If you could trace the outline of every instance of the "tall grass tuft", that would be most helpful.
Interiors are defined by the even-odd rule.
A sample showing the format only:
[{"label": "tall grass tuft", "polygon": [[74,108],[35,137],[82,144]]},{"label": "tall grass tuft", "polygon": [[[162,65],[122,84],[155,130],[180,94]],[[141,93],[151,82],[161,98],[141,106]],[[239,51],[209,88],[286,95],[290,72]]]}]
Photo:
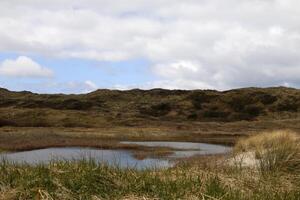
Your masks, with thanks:
[{"label": "tall grass tuft", "polygon": [[293,132],[289,131],[275,131],[273,132],[268,132],[262,133],[240,141],[236,144],[235,148],[235,152],[253,152],[255,155],[255,157],[258,161],[259,167],[262,172],[277,172],[300,173],[300,139],[299,135]]}]

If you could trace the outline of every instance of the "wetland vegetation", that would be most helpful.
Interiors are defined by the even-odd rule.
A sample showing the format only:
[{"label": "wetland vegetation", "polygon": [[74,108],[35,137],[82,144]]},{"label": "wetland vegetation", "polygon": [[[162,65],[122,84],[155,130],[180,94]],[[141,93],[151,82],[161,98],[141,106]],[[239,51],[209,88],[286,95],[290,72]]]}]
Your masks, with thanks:
[{"label": "wetland vegetation", "polygon": [[[235,155],[249,150],[254,151],[259,162],[257,166],[242,166],[238,163],[232,164],[233,155],[197,157],[179,161],[176,166],[164,169],[152,169],[140,170],[114,167],[99,163],[92,159],[85,159],[77,161],[54,161],[47,164],[34,165],[18,164],[13,164],[3,160],[0,165],[0,198],[5,199],[122,199],[204,199],[213,200],[217,199],[238,200],[268,199],[283,200],[298,200],[300,196],[299,157],[300,159],[299,136],[293,133],[277,132],[277,133],[265,133],[240,142],[236,145]],[[287,139],[289,145],[281,145],[283,137]],[[275,163],[269,161],[276,157]],[[266,137],[267,134],[271,137]]]},{"label": "wetland vegetation", "polygon": [[186,142],[199,142],[221,144],[234,146],[233,152],[220,155],[193,156],[188,158],[178,158],[171,168],[136,169],[109,165],[92,158],[86,158],[74,160],[53,160],[48,163],[33,164],[15,163],[3,159],[0,164],[0,199],[91,199],[95,200],[104,199],[225,199],[258,199],[292,200],[300,199],[300,179],[299,175],[300,161],[299,139],[300,123],[299,113],[300,109],[300,90],[280,87],[278,88],[248,88],[221,92],[209,90],[196,90],[192,91],[155,89],[147,91],[143,90],[118,91],[100,90],[88,94],[76,95],[67,95],[59,94],[51,95],[26,92],[14,92],[3,89],[0,90],[0,152],[18,152],[37,149],[74,147],[130,151],[136,159],[158,159],[180,149],[172,147],[145,146],[138,143],[123,143],[119,141],[141,142],[145,141]]}]

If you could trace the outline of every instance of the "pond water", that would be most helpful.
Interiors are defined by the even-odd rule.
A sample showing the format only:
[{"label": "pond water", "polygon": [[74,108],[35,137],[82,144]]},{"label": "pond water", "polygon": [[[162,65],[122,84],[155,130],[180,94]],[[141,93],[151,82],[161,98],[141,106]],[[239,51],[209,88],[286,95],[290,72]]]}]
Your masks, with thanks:
[{"label": "pond water", "polygon": [[156,147],[168,147],[176,149],[182,149],[179,151],[174,151],[174,154],[173,154],[167,157],[172,158],[177,158],[190,157],[196,155],[200,155],[219,154],[229,152],[232,148],[227,146],[221,145],[203,143],[183,142],[171,142],[161,141],[163,142],[151,141],[139,142],[125,141],[120,143],[127,144],[134,144],[143,146]]},{"label": "pond water", "polygon": [[9,161],[9,162],[34,164],[47,163],[53,160],[79,160],[84,158],[88,159],[92,158],[98,162],[106,163],[110,165],[118,166],[124,168],[135,168],[139,169],[152,168],[161,168],[170,167],[174,165],[174,159],[177,158],[187,157],[195,155],[216,154],[229,152],[231,148],[220,145],[216,145],[201,143],[177,142],[131,142],[127,141],[121,143],[132,144],[136,144],[146,146],[159,146],[170,147],[174,148],[181,149],[180,151],[175,151],[172,155],[162,158],[157,159],[153,158],[147,158],[142,160],[136,159],[133,155],[131,151],[127,150],[113,150],[97,149],[76,147],[54,148],[50,148],[35,150],[19,152],[9,153],[0,153],[0,158]]}]

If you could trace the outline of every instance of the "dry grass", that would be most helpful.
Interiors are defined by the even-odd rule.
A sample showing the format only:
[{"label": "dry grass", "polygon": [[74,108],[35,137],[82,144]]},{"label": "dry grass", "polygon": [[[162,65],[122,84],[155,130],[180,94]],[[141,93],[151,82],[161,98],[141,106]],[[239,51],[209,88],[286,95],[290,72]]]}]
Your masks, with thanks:
[{"label": "dry grass", "polygon": [[262,172],[277,171],[285,172],[300,173],[300,136],[292,131],[282,131],[266,132],[250,137],[250,138],[239,141],[235,147],[235,152],[239,153],[242,152],[254,152],[255,156],[259,163],[259,166]]},{"label": "dry grass", "polygon": [[175,141],[198,142],[202,142],[224,144],[234,144],[237,139],[251,135],[255,133],[277,129],[290,129],[296,132],[300,132],[300,120],[274,120],[272,121],[254,121],[250,122],[246,121],[226,123],[212,122],[191,122],[187,123],[181,122],[176,123],[172,122],[157,124],[146,124],[142,126],[134,127],[122,127],[118,126],[102,128],[78,128],[50,127],[0,127],[0,149],[5,150],[17,150],[34,149],[52,147],[73,146],[96,147],[101,145],[105,141]]},{"label": "dry grass", "polygon": [[215,200],[274,200],[299,200],[300,190],[299,179],[295,178],[294,174],[282,174],[279,176],[274,173],[263,175],[257,171],[247,168],[241,169],[225,165],[223,156],[208,156],[195,160],[189,160],[174,167],[169,169],[139,171],[132,169],[122,169],[99,164],[92,160],[85,160],[74,162],[53,162],[48,165],[40,165],[36,166],[24,165],[15,165],[7,163],[0,163],[0,199],[59,199],[63,200],[68,199],[104,200],[107,199],[133,200],[144,199],[149,200],[168,199],[177,199],[190,200],[194,199]]}]

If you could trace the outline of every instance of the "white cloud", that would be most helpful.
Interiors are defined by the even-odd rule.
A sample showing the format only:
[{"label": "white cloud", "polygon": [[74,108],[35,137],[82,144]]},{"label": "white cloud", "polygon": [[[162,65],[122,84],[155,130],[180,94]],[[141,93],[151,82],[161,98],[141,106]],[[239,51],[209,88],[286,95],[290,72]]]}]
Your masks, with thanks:
[{"label": "white cloud", "polygon": [[89,80],[88,80],[83,83],[87,86],[87,90],[90,90],[88,91],[92,90],[96,90],[98,87],[95,83]]},{"label": "white cloud", "polygon": [[128,90],[138,88],[143,89],[147,89],[145,90],[156,88],[175,89],[197,89],[201,88],[204,89],[208,89],[213,88],[212,86],[207,84],[204,82],[191,80],[185,79],[176,79],[172,80],[165,80],[157,81],[147,82],[143,84],[122,85],[118,85],[118,84],[113,86],[112,89],[123,90]]},{"label": "white cloud", "polygon": [[209,89],[214,87],[206,83],[198,80],[188,79],[175,79],[173,80],[156,81],[146,84],[144,88],[147,89],[153,88],[157,88],[176,89],[200,89],[198,88],[205,89]]},{"label": "white cloud", "polygon": [[98,87],[96,84],[89,80],[87,80],[82,82],[78,81],[72,81],[64,83],[56,83],[59,89],[60,87],[61,92],[66,93],[86,93],[91,92],[99,88]]},{"label": "white cloud", "polygon": [[7,59],[0,63],[0,75],[10,77],[24,77],[29,78],[33,77],[44,78],[48,78],[53,76],[53,72],[49,69],[41,66],[30,58],[25,56],[20,56],[14,60],[12,59]]},{"label": "white cloud", "polygon": [[193,88],[198,87],[208,87],[220,89],[249,86],[266,86],[287,84],[300,87],[300,24],[299,0],[226,0],[222,1],[216,0],[151,0],[80,0],[76,1],[68,0],[46,0],[42,1],[30,0],[1,0],[0,5],[0,51],[37,54],[54,57],[92,59],[93,60],[119,61],[138,58],[144,58],[153,63],[152,70],[159,80],[151,84],[163,87]]},{"label": "white cloud", "polygon": [[89,80],[85,81],[70,81],[62,82],[50,80],[45,81],[44,79],[43,81],[33,82],[27,82],[20,84],[15,85],[14,88],[11,88],[12,90],[17,91],[22,91],[25,89],[33,92],[42,93],[60,93],[71,94],[86,93],[91,92],[99,88],[96,84]]}]

